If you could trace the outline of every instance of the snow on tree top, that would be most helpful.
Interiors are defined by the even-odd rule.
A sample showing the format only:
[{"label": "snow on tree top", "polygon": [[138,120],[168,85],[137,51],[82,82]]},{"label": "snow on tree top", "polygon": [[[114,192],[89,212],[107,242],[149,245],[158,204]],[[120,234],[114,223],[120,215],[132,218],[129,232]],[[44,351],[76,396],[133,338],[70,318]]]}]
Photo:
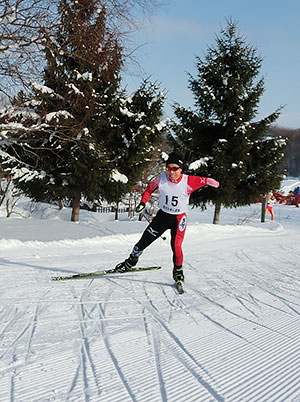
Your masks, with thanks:
[{"label": "snow on tree top", "polygon": [[200,158],[200,159],[193,162],[189,165],[189,169],[191,170],[195,170],[199,169],[202,165],[207,166],[207,161],[212,158],[205,157],[204,158]]},{"label": "snow on tree top", "polygon": [[71,84],[68,84],[68,86],[75,94],[79,94],[83,96],[84,96],[83,92],[81,92],[73,83],[69,83]]},{"label": "snow on tree top", "polygon": [[155,128],[160,131],[166,127],[168,122],[171,120],[168,117],[167,119],[156,124],[155,123]]},{"label": "snow on tree top", "polygon": [[125,184],[128,182],[128,178],[124,175],[120,173],[117,169],[114,169],[111,173],[111,178],[112,180],[117,182],[121,182]]},{"label": "snow on tree top", "polygon": [[124,115],[128,117],[133,117],[134,115],[134,113],[130,112],[128,109],[124,108],[120,108],[120,112]]},{"label": "snow on tree top", "polygon": [[44,85],[39,84],[35,82],[31,82],[31,85],[35,90],[40,92],[44,94],[48,94],[51,97],[55,97],[61,99],[63,99],[63,97],[55,92],[54,90]]},{"label": "snow on tree top", "polygon": [[121,114],[130,118],[131,117],[135,117],[135,120],[138,121],[142,119],[145,115],[145,113],[144,112],[136,113],[130,112],[126,107],[124,108],[121,107],[120,110]]},{"label": "snow on tree top", "polygon": [[77,71],[74,72],[77,74],[76,79],[79,80],[77,79],[82,79],[86,81],[92,81],[92,73],[88,72],[86,72],[82,74],[81,74]]},{"label": "snow on tree top", "polygon": [[54,94],[54,93],[53,89],[50,88],[44,85],[39,84],[35,82],[32,82],[31,84],[33,88],[45,94]]},{"label": "snow on tree top", "polygon": [[165,161],[167,161],[168,157],[168,154],[164,152],[161,153],[161,158]]},{"label": "snow on tree top", "polygon": [[9,116],[10,118],[17,117],[22,117],[22,120],[30,118],[35,120],[39,120],[40,118],[40,116],[36,113],[26,108],[18,108],[9,106],[0,110],[0,117]]},{"label": "snow on tree top", "polygon": [[74,118],[70,113],[64,110],[62,110],[60,111],[48,113],[45,117],[45,121],[48,123],[50,123],[52,120],[59,121],[59,118],[62,117],[65,119],[72,118]]}]

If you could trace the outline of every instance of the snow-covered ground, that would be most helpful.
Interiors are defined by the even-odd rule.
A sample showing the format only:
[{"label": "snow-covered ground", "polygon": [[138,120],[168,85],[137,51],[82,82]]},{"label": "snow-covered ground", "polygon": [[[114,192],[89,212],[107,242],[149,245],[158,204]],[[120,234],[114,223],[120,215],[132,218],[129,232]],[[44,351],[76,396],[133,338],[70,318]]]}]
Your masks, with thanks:
[{"label": "snow-covered ground", "polygon": [[114,216],[81,211],[80,223],[69,223],[70,211],[45,206],[38,208],[28,220],[15,215],[6,220],[4,209],[0,211],[0,401],[96,401],[104,402],[135,401],[140,402],[239,401],[300,401],[300,209],[294,206],[274,205],[275,221],[260,222],[261,206],[257,204],[246,208],[222,210],[220,225],[212,225],[213,208],[206,211],[191,210],[184,246],[185,262],[185,293],[178,296],[171,277],[172,261],[169,241],[158,240],[144,252],[139,265],[161,265],[162,269],[157,271],[60,282],[51,281],[52,276],[94,271],[114,267],[116,263],[126,258],[145,227],[146,222],[130,221],[123,213],[118,222],[113,221]]}]

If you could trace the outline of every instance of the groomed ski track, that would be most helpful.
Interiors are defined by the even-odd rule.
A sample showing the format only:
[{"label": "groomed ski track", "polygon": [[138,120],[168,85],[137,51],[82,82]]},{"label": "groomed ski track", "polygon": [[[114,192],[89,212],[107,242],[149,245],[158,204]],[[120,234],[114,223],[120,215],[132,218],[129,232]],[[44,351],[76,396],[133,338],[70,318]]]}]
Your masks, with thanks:
[{"label": "groomed ski track", "polygon": [[300,401],[300,244],[299,227],[291,226],[282,211],[281,223],[231,225],[189,224],[184,246],[185,258],[185,293],[179,296],[171,279],[171,257],[169,241],[158,240],[142,256],[141,265],[162,265],[162,270],[64,282],[51,282],[51,276],[87,272],[111,267],[127,256],[142,229],[127,235],[114,234],[90,238],[47,242],[35,241],[0,240],[0,320],[0,400],[22,402],[45,401],[156,402],[247,401]]}]

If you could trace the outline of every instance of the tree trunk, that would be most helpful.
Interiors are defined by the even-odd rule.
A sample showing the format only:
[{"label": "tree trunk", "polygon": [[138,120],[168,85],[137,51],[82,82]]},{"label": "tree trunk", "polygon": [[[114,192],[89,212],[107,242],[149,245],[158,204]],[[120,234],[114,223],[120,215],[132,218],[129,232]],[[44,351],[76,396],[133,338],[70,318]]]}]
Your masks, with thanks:
[{"label": "tree trunk", "polygon": [[134,206],[134,202],[132,193],[131,192],[129,199],[128,215],[128,216],[131,220],[134,216],[134,210],[135,210]]},{"label": "tree trunk", "polygon": [[115,212],[115,221],[119,220],[118,219],[118,207],[119,203],[116,203]]},{"label": "tree trunk", "polygon": [[10,208],[10,202],[9,198],[6,202],[6,209],[7,215],[6,215],[8,219],[11,215],[12,213],[12,208]]},{"label": "tree trunk", "polygon": [[216,203],[215,206],[214,216],[213,220],[213,224],[217,224],[219,223],[220,213],[221,207],[221,203]]},{"label": "tree trunk", "polygon": [[261,222],[264,223],[265,221],[265,214],[266,210],[267,198],[266,196],[263,196],[262,199],[261,215]]},{"label": "tree trunk", "polygon": [[72,222],[76,222],[79,220],[80,202],[81,196],[81,192],[79,189],[75,189],[73,192],[72,205],[72,211],[71,220]]}]

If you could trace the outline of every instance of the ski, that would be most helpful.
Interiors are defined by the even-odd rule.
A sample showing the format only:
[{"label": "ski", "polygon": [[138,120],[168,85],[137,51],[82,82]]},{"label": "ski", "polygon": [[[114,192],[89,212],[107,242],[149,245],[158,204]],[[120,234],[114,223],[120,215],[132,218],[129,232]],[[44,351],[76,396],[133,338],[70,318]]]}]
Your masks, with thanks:
[{"label": "ski", "polygon": [[176,284],[176,288],[179,294],[183,294],[184,292],[183,286],[183,282],[181,281],[177,281]]},{"label": "ski", "polygon": [[115,274],[132,273],[137,272],[152,271],[157,270],[161,268],[160,266],[151,266],[147,267],[139,267],[124,271],[118,271],[114,269],[98,271],[93,272],[76,274],[67,276],[60,276],[52,277],[53,282],[54,281],[60,281],[78,279],[86,278],[91,277],[97,277]]}]

